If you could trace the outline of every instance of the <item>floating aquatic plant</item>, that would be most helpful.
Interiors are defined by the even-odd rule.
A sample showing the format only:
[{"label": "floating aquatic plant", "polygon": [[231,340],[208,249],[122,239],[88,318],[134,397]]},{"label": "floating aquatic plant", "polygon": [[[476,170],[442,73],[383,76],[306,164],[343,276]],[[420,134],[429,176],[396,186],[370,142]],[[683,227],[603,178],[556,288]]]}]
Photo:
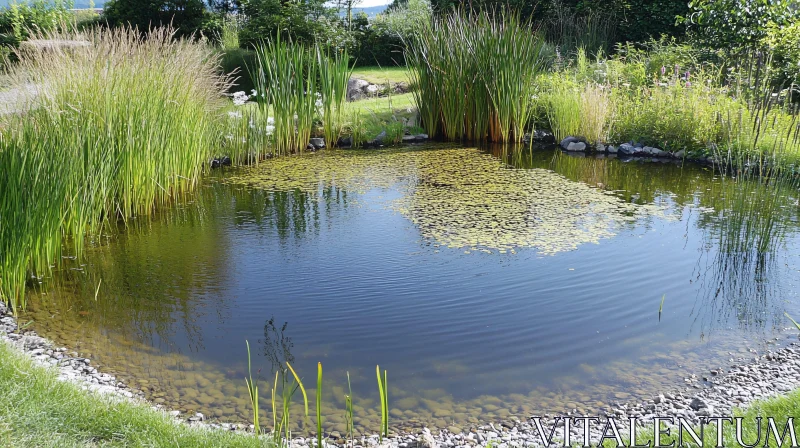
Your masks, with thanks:
[{"label": "floating aquatic plant", "polygon": [[542,254],[552,254],[569,250],[613,236],[621,224],[632,221],[645,214],[661,212],[657,206],[629,204],[612,194],[565,178],[546,169],[512,169],[499,160],[474,148],[445,148],[433,150],[401,150],[374,152],[348,151],[343,150],[273,160],[230,177],[225,181],[275,191],[290,191],[296,189],[314,195],[323,187],[334,186],[348,192],[365,192],[374,188],[396,188],[405,194],[401,198],[386,203],[386,207],[401,213],[415,224],[423,236],[439,246],[470,251],[512,252],[522,248],[534,248]]}]

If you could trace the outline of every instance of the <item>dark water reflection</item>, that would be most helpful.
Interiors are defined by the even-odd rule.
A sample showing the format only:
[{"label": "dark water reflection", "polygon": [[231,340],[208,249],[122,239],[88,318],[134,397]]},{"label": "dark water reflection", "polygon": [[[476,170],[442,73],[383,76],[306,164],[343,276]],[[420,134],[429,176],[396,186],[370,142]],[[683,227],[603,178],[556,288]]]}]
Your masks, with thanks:
[{"label": "dark water reflection", "polygon": [[[783,335],[783,312],[800,315],[797,302],[798,271],[796,190],[789,186],[720,179],[707,169],[676,164],[575,157],[549,151],[496,156],[535,179],[548,179],[547,169],[565,178],[563,185],[548,180],[546,194],[582,192],[593,201],[605,196],[620,203],[651,207],[659,213],[611,213],[574,222],[607,223],[613,230],[594,243],[581,241],[575,249],[546,255],[530,247],[506,253],[440,246],[392,205],[433,187],[438,192],[456,187],[431,176],[419,158],[405,160],[402,150],[384,153],[401,184],[385,181],[385,171],[371,172],[357,188],[321,172],[316,190],[266,191],[211,179],[196,195],[150,222],[134,222],[128,229],[96,241],[82,265],[67,266],[32,293],[30,315],[37,330],[92,357],[158,401],[225,419],[245,419],[249,410],[243,378],[246,367],[245,339],[250,341],[262,376],[265,404],[274,367],[288,360],[310,379],[318,360],[325,365],[327,388],[325,395],[330,430],[343,427],[345,372],[350,371],[355,395],[356,423],[373,432],[379,421],[374,365],[389,370],[392,425],[415,424],[460,425],[534,412],[596,409],[615,401],[647,396],[660,389],[683,386],[683,377],[754,355]],[[532,208],[534,226],[547,224],[547,214]],[[468,164],[453,171],[466,178],[475,175]],[[370,165],[382,161],[383,153],[364,154]],[[658,306],[664,294],[664,315],[658,320]],[[574,183],[591,185],[595,189],[575,189]],[[571,231],[544,227],[541,232]]]}]

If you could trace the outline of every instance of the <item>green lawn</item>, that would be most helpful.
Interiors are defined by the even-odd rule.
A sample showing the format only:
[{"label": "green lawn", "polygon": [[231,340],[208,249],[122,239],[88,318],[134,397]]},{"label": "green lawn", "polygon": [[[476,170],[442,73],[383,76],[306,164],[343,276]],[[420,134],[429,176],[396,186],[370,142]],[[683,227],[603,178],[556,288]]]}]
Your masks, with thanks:
[{"label": "green lawn", "polygon": [[405,67],[382,67],[372,66],[370,67],[356,67],[353,71],[352,77],[365,80],[374,84],[385,84],[387,81],[391,83],[398,83],[400,82],[409,83],[408,75]]},{"label": "green lawn", "polygon": [[382,114],[394,112],[399,113],[408,113],[408,109],[416,109],[414,102],[412,93],[401,94],[383,97],[371,98],[347,103],[347,109],[350,111],[357,111],[363,115],[378,114]]},{"label": "green lawn", "polygon": [[135,404],[86,392],[74,384],[58,380],[54,371],[37,365],[25,355],[13,349],[5,343],[0,343],[0,446],[9,447],[229,447],[270,447],[269,443],[249,435],[195,428],[173,422],[170,416],[142,404]]}]

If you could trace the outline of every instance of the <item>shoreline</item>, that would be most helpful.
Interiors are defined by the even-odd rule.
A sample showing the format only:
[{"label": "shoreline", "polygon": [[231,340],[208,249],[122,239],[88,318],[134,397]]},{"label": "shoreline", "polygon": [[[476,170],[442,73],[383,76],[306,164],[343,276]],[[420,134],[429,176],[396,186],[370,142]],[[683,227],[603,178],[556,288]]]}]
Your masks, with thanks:
[{"label": "shoreline", "polygon": [[[620,423],[634,417],[642,425],[655,417],[682,417],[694,425],[699,425],[705,416],[730,416],[733,408],[744,408],[757,400],[784,395],[800,387],[800,342],[790,342],[786,346],[771,350],[725,369],[713,369],[701,376],[690,374],[683,388],[675,386],[642,403],[618,402],[596,410],[592,417],[614,418]],[[18,333],[17,322],[5,305],[0,302],[0,341],[7,343],[42,366],[58,368],[60,380],[72,382],[87,392],[113,396],[148,406],[157,411],[165,412],[181,423],[224,431],[252,432],[252,425],[205,421],[203,414],[185,415],[145,399],[142,393],[131,388],[111,375],[98,371],[89,360],[38,335],[33,331],[24,329]],[[516,420],[489,422],[455,434],[444,428],[426,428],[392,435],[380,444],[377,434],[356,438],[357,446],[367,447],[384,446],[399,448],[418,448],[486,446],[490,441],[499,448],[516,448],[524,446],[542,446],[540,433],[531,420]],[[552,428],[556,417],[588,417],[569,411],[561,415],[540,415],[546,428]],[[296,437],[291,440],[291,446],[297,448],[313,448],[315,437]],[[583,440],[583,427],[575,424],[570,431],[570,440]],[[599,440],[602,435],[602,423],[590,429],[591,440]],[[326,433],[329,445],[342,447],[349,444]],[[555,428],[554,440],[564,440],[563,424]],[[627,433],[627,428],[620,424],[623,434]]]}]

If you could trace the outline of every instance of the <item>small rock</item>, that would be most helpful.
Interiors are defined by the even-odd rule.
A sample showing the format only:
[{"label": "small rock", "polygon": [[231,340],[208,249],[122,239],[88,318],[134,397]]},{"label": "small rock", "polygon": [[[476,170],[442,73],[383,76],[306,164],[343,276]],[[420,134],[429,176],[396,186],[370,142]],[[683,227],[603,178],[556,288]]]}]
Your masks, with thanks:
[{"label": "small rock", "polygon": [[567,151],[581,152],[585,151],[587,146],[585,143],[581,142],[570,142],[567,146]]},{"label": "small rock", "polygon": [[701,399],[697,397],[695,397],[690,403],[689,405],[692,409],[696,411],[705,408],[707,408],[707,404]]},{"label": "small rock", "polygon": [[313,146],[316,150],[322,149],[326,147],[324,138],[311,138],[309,142],[309,144]]},{"label": "small rock", "polygon": [[636,153],[637,152],[636,148],[632,145],[628,143],[623,143],[623,144],[619,146],[619,152],[626,155],[632,155]]},{"label": "small rock", "polygon": [[568,147],[571,143],[579,142],[579,139],[575,137],[566,137],[561,141],[559,145],[565,150],[569,150]]}]

